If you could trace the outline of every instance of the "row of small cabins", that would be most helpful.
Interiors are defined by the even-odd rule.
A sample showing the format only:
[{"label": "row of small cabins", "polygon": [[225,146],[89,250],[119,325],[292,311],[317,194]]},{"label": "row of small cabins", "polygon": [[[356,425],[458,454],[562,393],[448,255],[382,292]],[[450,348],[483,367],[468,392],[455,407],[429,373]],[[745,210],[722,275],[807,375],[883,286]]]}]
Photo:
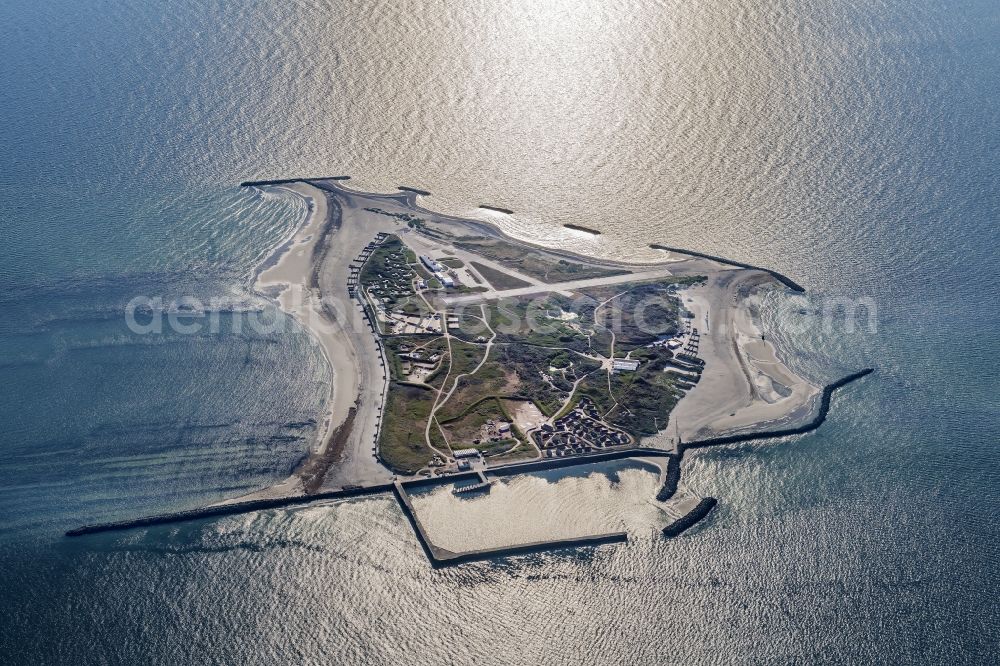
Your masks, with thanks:
[{"label": "row of small cabins", "polygon": [[600,421],[600,416],[593,403],[585,399],[571,412],[558,419],[552,424],[544,424],[531,435],[547,457],[559,457],[632,444],[633,440],[627,433],[610,427]]}]

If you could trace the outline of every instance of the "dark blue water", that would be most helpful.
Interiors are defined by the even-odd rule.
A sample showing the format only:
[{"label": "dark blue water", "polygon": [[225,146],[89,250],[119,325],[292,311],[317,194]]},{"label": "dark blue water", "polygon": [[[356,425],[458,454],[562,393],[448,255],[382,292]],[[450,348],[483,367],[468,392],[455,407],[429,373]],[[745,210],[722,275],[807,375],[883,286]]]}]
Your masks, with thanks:
[{"label": "dark blue water", "polygon": [[[1000,9],[992,1],[831,3],[779,0],[749,6],[719,3],[367,4],[305,2],[267,8],[221,3],[6,3],[0,7],[0,230],[3,240],[0,305],[0,661],[7,663],[273,663],[510,662],[993,663],[1000,644],[1000,452],[998,232]],[[330,374],[307,334],[289,321],[279,332],[257,333],[243,323],[262,303],[249,290],[253,268],[302,218],[300,203],[242,192],[235,184],[245,178],[351,173],[360,187],[388,191],[403,183],[435,192],[427,205],[464,214],[485,200],[518,211],[511,228],[529,238],[559,240],[561,223],[575,221],[604,231],[597,253],[636,256],[651,242],[690,247],[778,269],[810,288],[809,312],[834,299],[874,299],[877,328],[796,326],[798,308],[764,312],[770,329],[808,375],[822,381],[870,364],[877,373],[835,397],[830,420],[814,435],[698,453],[685,462],[685,483],[721,502],[709,521],[675,542],[635,534],[628,545],[430,571],[404,519],[389,499],[374,499],[67,541],[60,532],[79,523],[196,505],[282,479],[310,445]],[[136,296],[220,301],[217,333],[138,335],[127,327],[123,307]]]}]

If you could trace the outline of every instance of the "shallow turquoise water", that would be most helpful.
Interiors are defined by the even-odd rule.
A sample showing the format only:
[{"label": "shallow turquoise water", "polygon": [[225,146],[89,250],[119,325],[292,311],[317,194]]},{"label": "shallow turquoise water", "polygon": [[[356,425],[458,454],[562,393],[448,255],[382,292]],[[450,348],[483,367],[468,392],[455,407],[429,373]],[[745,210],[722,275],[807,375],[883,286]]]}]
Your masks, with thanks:
[{"label": "shallow turquoise water", "polygon": [[[751,6],[707,3],[386,4],[292,3],[269,9],[224,3],[7,3],[0,7],[0,226],[4,240],[0,329],[0,563],[4,572],[0,656],[4,663],[264,662],[678,662],[990,663],[1000,644],[998,391],[997,181],[1000,14],[995,3],[872,2],[857,4],[776,0]],[[793,362],[818,380],[872,364],[879,372],[839,395],[823,429],[795,440],[702,452],[686,460],[685,481],[721,503],[708,522],[669,544],[638,532],[627,545],[430,571],[401,513],[385,498],[67,541],[58,535],[77,523],[198,504],[282,478],[307,448],[330,374],[314,344],[294,325],[279,334],[232,333],[233,324],[259,305],[248,290],[253,267],[301,218],[299,203],[240,191],[243,178],[350,173],[360,187],[389,191],[402,183],[433,191],[428,206],[465,214],[484,201],[517,211],[508,228],[531,239],[566,242],[560,224],[576,221],[606,232],[590,251],[625,257],[658,241],[780,269],[809,288],[818,309],[832,297],[876,300],[877,331],[794,330],[794,309],[766,315],[774,336],[803,351]],[[218,335],[130,335],[121,309],[135,295],[226,299]]]}]

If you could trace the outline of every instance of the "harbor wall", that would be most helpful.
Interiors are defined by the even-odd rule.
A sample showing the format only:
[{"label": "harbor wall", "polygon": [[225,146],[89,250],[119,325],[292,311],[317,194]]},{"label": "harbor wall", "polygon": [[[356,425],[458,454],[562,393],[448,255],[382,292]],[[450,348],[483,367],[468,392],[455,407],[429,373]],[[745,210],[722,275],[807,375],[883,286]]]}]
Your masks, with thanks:
[{"label": "harbor wall", "polygon": [[456,565],[470,562],[509,556],[542,552],[554,550],[594,546],[611,543],[626,543],[628,540],[626,531],[589,536],[551,540],[501,547],[468,551],[437,559],[433,564],[436,568]]},{"label": "harbor wall", "polygon": [[712,497],[705,497],[689,513],[665,527],[662,532],[665,537],[670,538],[677,536],[697,523],[708,515],[717,504],[717,500]]},{"label": "harbor wall", "polygon": [[657,501],[664,502],[672,498],[676,492],[681,475],[681,466],[680,461],[681,459],[679,455],[670,455],[668,458],[664,483],[661,489],[656,496]]}]

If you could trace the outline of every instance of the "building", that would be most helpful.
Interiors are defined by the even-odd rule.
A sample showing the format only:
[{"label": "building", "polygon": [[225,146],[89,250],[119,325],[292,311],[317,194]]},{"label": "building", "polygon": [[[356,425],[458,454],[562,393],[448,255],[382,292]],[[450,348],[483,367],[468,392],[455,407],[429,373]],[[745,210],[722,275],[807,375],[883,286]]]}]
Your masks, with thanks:
[{"label": "building", "polygon": [[640,363],[638,360],[624,359],[615,359],[612,364],[612,369],[615,371],[636,371]]},{"label": "building", "polygon": [[420,255],[420,260],[427,269],[429,271],[432,273],[440,273],[445,271],[445,269],[441,264],[425,255]]},{"label": "building", "polygon": [[474,448],[466,448],[464,449],[453,450],[453,454],[456,460],[459,460],[465,458],[479,457],[479,451]]},{"label": "building", "polygon": [[455,284],[454,280],[452,278],[442,274],[439,276],[442,284],[445,288],[454,288]]}]

